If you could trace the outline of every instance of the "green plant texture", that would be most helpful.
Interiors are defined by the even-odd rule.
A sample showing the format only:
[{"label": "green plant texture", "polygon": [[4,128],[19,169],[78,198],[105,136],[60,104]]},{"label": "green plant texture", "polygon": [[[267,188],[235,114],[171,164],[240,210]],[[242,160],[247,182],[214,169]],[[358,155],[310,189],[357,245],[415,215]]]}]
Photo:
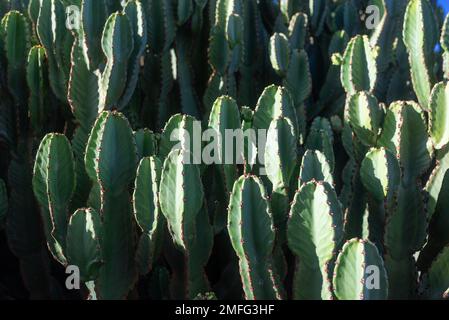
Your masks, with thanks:
[{"label": "green plant texture", "polygon": [[[0,0],[0,240],[0,260],[18,281],[0,282],[0,299],[158,299],[332,300],[449,299],[449,20],[434,0]],[[66,289],[64,269],[75,266],[79,273],[80,289]],[[373,16],[366,9],[375,6]]]}]

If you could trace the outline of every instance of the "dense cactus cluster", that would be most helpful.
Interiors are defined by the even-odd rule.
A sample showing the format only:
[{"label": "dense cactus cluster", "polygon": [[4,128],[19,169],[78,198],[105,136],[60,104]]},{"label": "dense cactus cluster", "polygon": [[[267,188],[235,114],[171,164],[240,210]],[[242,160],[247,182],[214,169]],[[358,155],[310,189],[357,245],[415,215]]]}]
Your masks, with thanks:
[{"label": "dense cactus cluster", "polygon": [[[0,0],[0,54],[0,212],[1,254],[0,297],[47,299],[73,298],[94,299],[359,299],[440,299],[449,297],[449,20],[433,0]],[[66,290],[64,268],[76,266],[82,286],[76,291]],[[240,131],[241,135],[227,136],[228,130]],[[221,138],[214,147],[207,143]]]}]

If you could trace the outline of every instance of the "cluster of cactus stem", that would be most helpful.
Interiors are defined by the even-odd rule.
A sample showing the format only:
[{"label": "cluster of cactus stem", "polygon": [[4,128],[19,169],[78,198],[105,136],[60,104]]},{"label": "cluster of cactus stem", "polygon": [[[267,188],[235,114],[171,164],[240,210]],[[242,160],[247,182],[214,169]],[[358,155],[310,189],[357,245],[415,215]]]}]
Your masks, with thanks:
[{"label": "cluster of cactus stem", "polygon": [[[449,20],[433,0],[127,0],[9,0],[0,5],[0,162],[0,230],[6,234],[10,249],[19,260],[21,276],[31,298],[57,299],[65,296],[53,266],[77,266],[82,284],[78,297],[92,299],[199,299],[208,296],[224,299],[441,299],[449,297],[449,185]],[[266,141],[253,146],[245,137],[243,153],[233,149],[232,163],[224,162],[225,142],[217,144],[218,161],[210,165],[197,157],[209,147],[202,141],[195,141],[197,122],[201,123],[199,137],[207,128],[226,138],[225,130],[265,130]],[[367,24],[367,6],[376,5],[378,16],[375,26]]]}]

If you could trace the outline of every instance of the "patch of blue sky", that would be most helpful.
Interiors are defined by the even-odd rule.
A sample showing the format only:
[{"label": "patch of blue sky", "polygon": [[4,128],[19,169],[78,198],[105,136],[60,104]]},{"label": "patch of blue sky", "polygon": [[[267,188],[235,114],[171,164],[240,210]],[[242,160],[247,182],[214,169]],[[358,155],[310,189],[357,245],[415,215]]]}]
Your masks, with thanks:
[{"label": "patch of blue sky", "polygon": [[437,1],[440,6],[444,9],[445,13],[448,13],[449,11],[449,0],[439,0]]}]

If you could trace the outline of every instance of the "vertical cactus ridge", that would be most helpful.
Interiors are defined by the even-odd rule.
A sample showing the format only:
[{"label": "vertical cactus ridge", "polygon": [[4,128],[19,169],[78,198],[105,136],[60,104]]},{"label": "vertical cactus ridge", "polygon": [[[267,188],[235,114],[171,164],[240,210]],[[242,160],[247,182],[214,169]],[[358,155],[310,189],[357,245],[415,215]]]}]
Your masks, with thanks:
[{"label": "vertical cactus ridge", "polygon": [[360,22],[357,16],[358,3],[352,1],[348,1],[342,4],[337,8],[337,13],[342,21],[340,23],[341,27],[348,31],[348,34],[356,34],[359,29],[360,31]]},{"label": "vertical cactus ridge", "polygon": [[91,281],[96,279],[102,264],[101,239],[102,235],[102,228],[100,216],[96,211],[90,208],[77,210],[70,218],[67,229],[67,246],[66,248],[68,264],[77,266],[80,271],[80,277],[81,281],[86,282]]},{"label": "vertical cactus ridge", "polygon": [[217,98],[222,95],[228,94],[226,85],[222,76],[214,71],[209,78],[207,87],[202,99],[204,106],[205,104],[206,116],[207,116]]},{"label": "vertical cactus ridge", "polygon": [[311,130],[315,130],[318,131],[322,130],[326,132],[326,136],[327,134],[332,145],[334,142],[334,134],[332,126],[330,120],[324,117],[316,117],[313,121],[310,127]]},{"label": "vertical cactus ridge", "polygon": [[404,183],[408,184],[413,182],[413,180],[420,176],[429,168],[433,153],[431,141],[428,135],[428,131],[424,113],[415,102],[396,102],[391,105],[387,111],[385,118],[382,134],[379,140],[379,145],[384,147],[396,155],[399,161],[404,179]]},{"label": "vertical cactus ridge", "polygon": [[345,30],[341,30],[334,33],[330,41],[328,52],[329,57],[332,58],[332,55],[337,54],[343,55],[350,40],[349,36]]},{"label": "vertical cactus ridge", "polygon": [[46,99],[46,81],[45,74],[47,70],[45,63],[45,50],[40,46],[35,46],[30,49],[27,62],[26,73],[27,84],[30,91],[29,104],[29,110],[30,120],[33,130],[37,133],[41,133],[43,130],[42,125],[48,116],[48,107]]},{"label": "vertical cactus ridge", "polygon": [[359,35],[351,39],[344,53],[341,69],[341,81],[344,88],[347,93],[352,95],[358,91],[365,91],[372,92],[376,86],[377,78],[377,70],[374,52],[370,45],[368,37]]},{"label": "vertical cactus ridge", "polygon": [[393,195],[399,186],[401,175],[399,164],[394,154],[384,148],[380,148],[378,149],[371,149],[367,154],[364,160],[362,161],[360,171],[361,180],[366,189],[371,193],[376,200],[380,201],[384,201],[388,195]]},{"label": "vertical cactus ridge", "polygon": [[387,69],[389,64],[394,58],[394,42],[398,31],[397,30],[398,23],[396,19],[399,19],[395,4],[387,1],[381,0],[376,3],[380,16],[379,21],[375,27],[374,30],[370,36],[370,42],[373,47],[379,47],[379,54],[376,59],[379,71],[381,72]]},{"label": "vertical cactus ridge", "polygon": [[289,91],[292,97],[298,116],[298,124],[300,131],[297,132],[303,142],[306,129],[304,101],[309,97],[312,92],[312,80],[309,61],[307,53],[304,49],[306,33],[307,33],[307,17],[303,14],[297,13],[290,19],[288,30],[283,31],[286,33],[275,32],[270,38],[269,51],[271,64],[274,69],[283,79],[283,84]]},{"label": "vertical cactus ridge", "polygon": [[214,24],[221,27],[226,25],[227,17],[231,14],[236,11],[240,11],[241,10],[242,2],[241,0],[217,0],[214,15]]},{"label": "vertical cactus ridge", "polygon": [[361,142],[368,146],[375,146],[381,130],[384,115],[384,111],[377,101],[376,97],[366,92],[362,91],[363,92],[358,92],[351,96],[349,98],[346,108],[347,117],[354,132]]},{"label": "vertical cactus ridge", "polygon": [[332,271],[331,262],[334,253],[343,235],[343,216],[340,203],[334,190],[327,182],[319,182],[312,180],[301,187],[296,193],[291,208],[287,231],[288,246],[299,260],[296,270],[293,295],[295,299],[332,299],[330,272]]},{"label": "vertical cactus ridge", "polygon": [[279,3],[280,14],[281,13],[282,14],[282,18],[287,21],[291,21],[291,20],[293,16],[296,11],[300,10],[302,5],[297,2],[299,1],[295,1],[287,0],[288,1],[283,1]]},{"label": "vertical cactus ridge", "polygon": [[289,118],[279,117],[271,122],[270,126],[267,133],[267,145],[265,149],[265,167],[267,175],[273,185],[273,189],[276,190],[286,192],[290,182],[294,169],[297,164],[297,138],[293,124]]},{"label": "vertical cactus ridge", "polygon": [[308,7],[308,11],[310,16],[310,21],[312,29],[317,36],[320,35],[323,29],[326,19],[328,12],[328,5],[327,1],[323,0],[311,0],[313,1],[309,1]]},{"label": "vertical cactus ridge", "polygon": [[233,49],[237,46],[242,44],[243,40],[243,21],[241,16],[237,14],[234,13],[229,16],[227,20],[226,33],[226,38],[228,42],[231,49]]},{"label": "vertical cactus ridge", "polygon": [[192,43],[184,34],[180,32],[176,39],[177,46],[176,47],[176,63],[177,73],[179,80],[181,104],[181,108],[183,113],[199,118],[201,117],[200,112],[199,99],[194,86],[195,80],[193,74],[191,53],[193,49],[192,47]]},{"label": "vertical cactus ridge", "polygon": [[388,254],[384,257],[385,267],[387,271],[389,284],[388,286],[389,290],[388,297],[390,299],[402,300],[407,299],[413,299],[414,295],[415,297],[418,283],[418,271],[416,267],[416,263],[413,257],[409,257],[402,259],[397,260],[392,258]]},{"label": "vertical cactus ridge", "polygon": [[427,218],[424,201],[422,193],[417,185],[413,185],[405,187],[401,184],[397,191],[396,202],[392,210],[391,214],[387,217],[387,221],[385,229],[385,237],[384,239],[388,254],[394,259],[399,260],[404,259],[421,249],[425,241],[427,225]]},{"label": "vertical cactus ridge", "polygon": [[100,213],[103,223],[103,238],[102,242],[103,260],[104,262],[96,282],[97,296],[101,299],[110,300],[125,299],[137,280],[137,271],[135,259],[135,244],[132,211],[130,200],[129,192],[123,192],[118,195],[114,195],[110,192],[105,192],[100,189],[100,200],[101,202]]},{"label": "vertical cactus ridge", "polygon": [[30,297],[46,299],[51,298],[50,287],[49,281],[51,278],[48,268],[48,253],[42,225],[46,231],[48,226],[52,227],[48,219],[44,220],[44,216],[40,217],[36,201],[33,195],[31,157],[22,149],[28,147],[24,140],[19,145],[17,157],[11,163],[8,169],[7,182],[8,180],[9,197],[7,222],[5,230],[8,238],[8,244],[14,254],[18,257],[22,271],[23,283],[30,293]]},{"label": "vertical cactus ridge", "polygon": [[143,232],[150,233],[154,232],[159,216],[159,183],[161,178],[162,164],[157,157],[151,156],[153,157],[146,157],[141,160],[137,170],[133,198],[134,212],[137,223]]},{"label": "vertical cactus ridge", "polygon": [[442,67],[445,79],[449,79],[449,15],[446,15],[446,16],[444,20],[441,32],[440,41],[440,45],[444,51],[442,54],[443,61],[443,65]]},{"label": "vertical cactus ridge", "polygon": [[408,5],[405,13],[402,37],[408,52],[411,69],[411,75],[414,89],[421,107],[427,111],[429,100],[433,83],[432,66],[431,68],[432,58],[432,52],[437,42],[438,32],[434,12],[431,5],[428,0],[411,0]]},{"label": "vertical cactus ridge", "polygon": [[100,184],[96,181],[91,181],[91,187],[88,193],[88,197],[86,201],[86,202],[88,206],[93,208],[94,209],[98,212],[100,212],[101,208],[101,195]]},{"label": "vertical cactus ridge", "polygon": [[[235,139],[228,141],[226,131],[229,130],[236,130],[241,128],[241,120],[239,108],[235,100],[228,96],[222,96],[217,99],[212,108],[209,118],[209,127],[215,130],[220,137],[219,141],[220,159],[220,163],[228,163],[229,161],[224,162],[228,156],[226,153],[226,146],[232,142],[233,149],[228,151],[232,151],[232,163],[236,163],[236,160],[241,156],[236,152],[238,151]],[[231,186],[232,188],[233,181],[232,180]]]},{"label": "vertical cactus ridge", "polygon": [[280,33],[274,33],[270,40],[270,60],[273,67],[276,72],[281,76],[285,75],[288,69],[290,61],[291,50],[288,38],[284,34]]},{"label": "vertical cactus ridge", "polygon": [[449,85],[442,82],[436,84],[432,91],[430,99],[429,108],[429,133],[435,148],[435,149],[439,150],[446,146],[449,142],[449,129],[446,127],[449,122]]},{"label": "vertical cactus ridge", "polygon": [[371,44],[379,49],[379,54],[377,58],[378,67],[380,72],[384,72],[389,69],[389,64],[397,59],[395,43],[396,39],[401,37],[404,17],[405,10],[407,6],[408,1],[404,0],[398,1],[378,1],[377,5],[379,7],[382,18],[376,26],[374,31],[370,37]]},{"label": "vertical cactus ridge", "polygon": [[82,0],[81,16],[81,20],[83,35],[83,52],[88,58],[86,62],[88,69],[92,71],[98,68],[103,60],[103,52],[101,48],[101,39],[104,25],[108,17],[107,14],[107,8],[105,0]]},{"label": "vertical cactus ridge", "polygon": [[215,3],[215,11],[212,5],[210,11],[214,11],[213,16],[213,21],[211,21],[212,29],[211,27],[210,41],[208,51],[209,62],[212,67],[220,76],[224,76],[230,60],[230,49],[226,38],[227,32],[227,25],[228,17],[234,13],[238,13],[241,6],[239,0],[217,0]]},{"label": "vertical cactus ridge", "polygon": [[251,134],[253,126],[253,122],[254,112],[248,107],[245,106],[241,108],[242,123],[241,128],[244,134],[243,156],[244,164],[245,162],[244,168],[244,172],[247,173],[251,172],[252,168],[253,168],[256,162],[257,153],[256,138],[253,134]]},{"label": "vertical cactus ridge", "polygon": [[334,63],[334,58],[338,56],[341,60],[341,56],[344,52],[349,40],[347,33],[343,30],[334,33],[329,43],[328,54],[329,58],[332,62],[327,73],[325,82],[324,83],[320,90],[317,106],[311,110],[308,110],[308,116],[310,117],[316,115],[328,104],[334,104],[336,100],[342,99],[344,91],[342,85],[341,78],[340,63]]},{"label": "vertical cactus ridge", "polygon": [[40,145],[37,154],[33,174],[33,181],[32,181],[34,193],[41,207],[41,212],[46,230],[47,241],[50,249],[60,263],[66,264],[66,258],[64,254],[66,240],[66,236],[68,220],[68,206],[73,194],[75,187],[75,173],[73,153],[69,142],[65,136],[60,134],[49,134],[45,136]]},{"label": "vertical cactus ridge", "polygon": [[107,59],[106,67],[101,76],[100,95],[100,110],[107,110],[117,106],[119,100],[126,88],[126,80],[128,76],[128,71],[127,67],[135,46],[132,26],[126,14],[122,13],[113,13],[108,19],[105,25],[101,41],[102,49]]},{"label": "vertical cactus ridge", "polygon": [[192,164],[200,163],[200,159],[198,159],[198,152],[201,156],[201,143],[194,138],[201,137],[202,132],[195,132],[195,118],[188,115],[176,114],[171,117],[166,124],[162,132],[160,139],[158,156],[162,159],[168,157],[168,155],[174,148],[179,149],[184,149],[189,151],[190,160]]},{"label": "vertical cactus ridge", "polygon": [[310,130],[310,131],[305,144],[306,148],[310,150],[317,150],[323,153],[330,166],[331,171],[333,172],[335,167],[335,157],[333,149],[332,138],[329,134],[327,130],[319,128],[315,128]]},{"label": "vertical cactus ridge", "polygon": [[183,25],[189,19],[193,12],[194,6],[194,5],[192,0],[187,0],[189,1],[178,1],[177,4],[177,21],[178,25]]},{"label": "vertical cactus ridge", "polygon": [[449,247],[446,246],[439,254],[434,261],[431,266],[427,274],[427,283],[428,287],[426,293],[430,299],[446,299],[449,294],[449,279],[447,270],[449,267]]},{"label": "vertical cactus ridge", "polygon": [[92,182],[87,174],[84,160],[85,156],[86,145],[89,138],[89,131],[91,130],[87,131],[80,126],[75,131],[72,137],[71,142],[74,154],[75,162],[76,184],[76,188],[72,200],[70,208],[72,212],[73,211],[78,208],[85,206],[87,198],[88,198],[92,184]]},{"label": "vertical cactus ridge", "polygon": [[385,300],[388,295],[388,285],[387,274],[385,269],[383,260],[375,245],[368,241],[364,241],[359,239],[352,239],[345,243],[342,250],[338,256],[335,267],[333,279],[334,292],[338,300]]},{"label": "vertical cactus ridge", "polygon": [[449,15],[446,15],[443,24],[440,37],[440,44],[444,51],[447,52],[449,51]]},{"label": "vertical cactus ridge", "polygon": [[89,132],[97,117],[99,110],[100,95],[99,94],[99,75],[89,68],[89,61],[86,61],[83,51],[83,46],[80,42],[80,40],[75,40],[72,50],[71,63],[72,64],[68,86],[68,100],[73,114],[76,120],[85,132]]},{"label": "vertical cactus ridge", "polygon": [[41,0],[30,0],[27,12],[30,19],[32,23],[34,33],[36,32],[36,28],[37,22],[39,15],[40,6]]},{"label": "vertical cactus ridge", "polygon": [[139,77],[139,73],[141,60],[147,45],[148,36],[147,25],[143,7],[140,0],[127,1],[123,11],[130,23],[133,36],[133,49],[129,57],[126,88],[123,93],[123,94],[118,103],[119,109],[123,109],[129,103],[136,88]]},{"label": "vertical cactus ridge", "polygon": [[109,192],[117,194],[125,190],[135,177],[135,170],[137,166],[137,151],[133,134],[129,124],[126,118],[121,113],[115,112],[103,111],[92,129],[86,149],[85,163],[87,172],[92,180],[96,180]]},{"label": "vertical cactus ridge", "polygon": [[431,218],[435,212],[436,205],[439,198],[440,192],[443,186],[447,171],[449,170],[449,154],[447,146],[445,149],[439,150],[436,153],[436,161],[437,163],[430,176],[425,187],[425,192],[427,192],[429,196],[427,207],[429,218]]},{"label": "vertical cactus ridge", "polygon": [[364,238],[364,232],[366,229],[365,221],[368,202],[368,195],[362,183],[359,164],[352,158],[347,164],[343,170],[343,187],[339,197],[340,202],[341,201],[344,214],[344,238],[347,240],[351,239],[355,237]]},{"label": "vertical cactus ridge", "polygon": [[40,41],[46,52],[46,56],[48,60],[49,74],[49,79],[50,85],[55,95],[63,102],[67,102],[67,87],[68,75],[63,64],[62,52],[64,48],[62,44],[66,30],[65,21],[65,11],[63,3],[58,0],[42,0],[41,3],[36,28],[37,34]]},{"label": "vertical cactus ridge", "polygon": [[100,208],[99,212],[103,223],[103,237],[102,244],[104,264],[100,271],[99,277],[96,284],[98,288],[98,297],[105,299],[122,299],[126,297],[136,280],[136,270],[134,256],[134,243],[132,211],[128,189],[130,184],[134,180],[137,163],[137,151],[133,134],[129,124],[125,117],[117,112],[104,111],[99,116],[93,127],[86,147],[85,160],[86,171],[94,184],[93,192],[98,185]]},{"label": "vertical cactus ridge", "polygon": [[289,67],[285,76],[284,82],[284,86],[289,90],[295,103],[295,106],[297,110],[301,107],[302,103],[309,97],[312,92],[312,79],[309,66],[309,61],[308,56],[305,50],[293,50],[291,54],[290,62]]},{"label": "vertical cactus ridge", "polygon": [[[220,96],[215,102],[210,113],[208,127],[214,129],[217,136],[213,138],[218,140],[218,150],[213,151],[214,153],[218,151],[219,155],[213,158],[218,158],[220,164],[217,168],[225,191],[225,198],[228,202],[228,195],[231,191],[235,181],[238,177],[238,172],[236,164],[242,163],[243,157],[242,152],[241,135],[237,132],[241,127],[241,118],[239,109],[235,100],[228,96]],[[225,221],[227,220],[224,216],[225,212],[223,209],[223,215],[221,218]],[[229,132],[234,134],[230,135],[229,136]],[[238,134],[234,135],[235,131]]]},{"label": "vertical cactus ridge", "polygon": [[99,149],[101,148],[101,137],[104,131],[104,125],[109,115],[109,112],[101,112],[98,116],[92,128],[88,138],[88,142],[85,148],[85,155],[84,159],[86,172],[92,181],[97,181],[97,167],[98,165],[96,160],[98,156]]},{"label": "vertical cactus ridge", "polygon": [[278,229],[279,241],[283,243],[285,236],[286,223],[288,216],[288,197],[290,184],[295,167],[297,167],[297,146],[298,140],[292,123],[289,118],[279,117],[271,122],[269,129],[267,133],[267,138],[264,157],[265,161],[265,170],[267,175],[273,186],[273,190],[271,195],[274,225]]},{"label": "vertical cactus ridge", "polygon": [[271,257],[274,246],[275,235],[272,216],[264,188],[258,177],[252,176],[242,176],[235,183],[232,192],[228,210],[228,230],[231,240],[232,245],[239,259],[240,272],[245,298],[250,300],[281,299],[280,293],[272,265]]},{"label": "vertical cactus ridge", "polygon": [[[209,285],[204,273],[204,268],[209,258],[212,248],[213,231],[209,223],[206,208],[203,187],[200,175],[199,165],[187,164],[184,160],[190,157],[189,151],[182,149],[174,149],[165,159],[162,171],[159,194],[161,210],[165,217],[172,240],[175,245],[181,252],[184,258],[184,272],[176,277],[182,279],[181,297],[191,299],[208,290]],[[180,265],[173,265],[177,270]]]},{"label": "vertical cactus ridge", "polygon": [[[156,56],[152,60],[148,59],[144,67],[148,70],[144,73],[146,74],[151,70],[151,75],[153,71],[159,74],[160,78],[158,78],[160,85],[156,87],[150,85],[150,89],[146,85],[144,90],[151,90],[152,93],[154,89],[157,104],[155,106],[157,112],[157,116],[155,120],[157,128],[163,128],[165,123],[170,118],[169,99],[169,94],[173,87],[174,83],[174,76],[173,72],[174,68],[174,63],[170,51],[162,53],[160,57]],[[148,74],[142,79],[149,81]]]},{"label": "vertical cactus ridge", "polygon": [[30,33],[28,21],[24,15],[17,11],[11,11],[4,16],[1,22],[1,32],[4,38],[4,47],[5,53],[8,63],[8,85],[15,98],[17,104],[22,104],[26,103],[26,91],[22,90],[25,86],[25,68],[29,50],[30,48]]},{"label": "vertical cactus ridge", "polygon": [[301,165],[300,169],[299,182],[299,187],[313,180],[326,182],[330,185],[334,185],[333,174],[329,164],[324,154],[317,150],[307,150],[303,156]]},{"label": "vertical cactus ridge", "polygon": [[240,67],[240,71],[243,81],[239,82],[240,98],[241,104],[253,106],[257,103],[257,99],[259,94],[267,84],[267,83],[258,77],[257,72],[262,67],[268,62],[260,53],[261,52],[267,50],[268,34],[264,28],[262,16],[260,10],[258,10],[258,5],[257,1],[252,0],[250,1],[243,1],[242,17],[244,22],[244,28],[242,52],[242,62]]},{"label": "vertical cactus ridge", "polygon": [[199,294],[203,294],[208,291],[210,291],[210,286],[205,271],[205,267],[210,257],[213,247],[213,237],[214,235],[212,226],[209,223],[209,219],[205,202],[196,218],[195,227],[196,236],[190,245],[191,249],[187,258],[187,274],[186,296],[190,299],[196,298]]},{"label": "vertical cactus ridge", "polygon": [[178,149],[171,152],[164,161],[160,185],[160,201],[161,209],[167,221],[171,235],[175,244],[185,251],[189,250],[189,243],[195,240],[195,226],[196,218],[203,204],[204,196],[199,169],[197,165],[185,163],[185,157],[189,157],[189,150]]},{"label": "vertical cactus ridge", "polygon": [[176,31],[176,24],[174,15],[173,4],[171,1],[155,0],[146,0],[146,10],[148,17],[147,21],[148,25],[148,42],[153,50],[157,53],[161,53],[168,50],[174,40]]},{"label": "vertical cactus ridge", "polygon": [[[210,39],[208,53],[209,63],[212,67],[214,77],[209,79],[216,81],[210,81],[207,90],[208,95],[213,92],[230,95],[234,98],[240,97],[246,104],[247,97],[244,92],[248,86],[239,80],[239,73],[242,78],[246,77],[252,72],[247,67],[246,59],[245,61],[248,46],[246,32],[248,27],[246,13],[246,6],[251,4],[237,0],[220,0],[210,5],[211,20]],[[233,38],[232,33],[235,28],[241,29],[243,31],[239,38]],[[217,82],[220,78],[221,85]],[[213,102],[217,96],[212,98]]]},{"label": "vertical cactus ridge", "polygon": [[134,133],[136,144],[137,149],[138,159],[141,159],[145,157],[155,156],[157,153],[157,139],[155,134],[151,130],[145,129],[140,129]]},{"label": "vertical cactus ridge", "polygon": [[137,250],[137,258],[139,269],[142,274],[147,274],[151,269],[155,258],[158,243],[160,240],[161,233],[163,226],[162,213],[160,212],[159,195],[159,185],[161,177],[162,164],[156,156],[142,158],[138,167],[134,185],[133,204],[134,215],[137,223],[141,229],[142,233]]},{"label": "vertical cactus ridge", "polygon": [[286,88],[272,85],[264,89],[258,101],[254,114],[253,125],[255,129],[264,129],[268,130],[272,120],[277,119],[280,115],[290,119],[294,126],[295,132],[299,132],[298,127],[298,122],[295,107],[290,93]]},{"label": "vertical cactus ridge", "polygon": [[[419,181],[420,170],[412,170],[408,167],[402,164],[403,158],[399,157],[399,162],[401,165],[401,181],[395,194],[387,214],[384,238],[384,242],[387,254],[385,258],[385,265],[388,273],[390,293],[388,298],[397,299],[408,299],[414,296],[418,285],[417,272],[415,264],[415,260],[412,256],[418,251],[422,249],[426,239],[426,231],[428,227],[428,216],[427,207],[421,185]],[[416,112],[416,119],[421,127],[415,126],[412,130],[410,124],[418,124],[412,118],[413,114],[407,116],[406,122],[410,127],[405,129],[404,133],[400,133],[398,154],[402,156],[410,156],[408,152],[413,153],[415,158],[425,147],[427,136],[424,120],[419,114],[420,109],[416,107],[408,109]],[[404,145],[408,142],[418,149],[414,150],[404,150],[410,146]],[[421,141],[409,140],[412,136],[415,138],[422,138]],[[401,130],[406,126],[401,123],[398,127]]]},{"label": "vertical cactus ridge", "polygon": [[308,30],[308,16],[301,12],[297,12],[290,20],[288,30],[290,45],[293,50],[299,50],[304,49],[305,43],[306,38]]}]

